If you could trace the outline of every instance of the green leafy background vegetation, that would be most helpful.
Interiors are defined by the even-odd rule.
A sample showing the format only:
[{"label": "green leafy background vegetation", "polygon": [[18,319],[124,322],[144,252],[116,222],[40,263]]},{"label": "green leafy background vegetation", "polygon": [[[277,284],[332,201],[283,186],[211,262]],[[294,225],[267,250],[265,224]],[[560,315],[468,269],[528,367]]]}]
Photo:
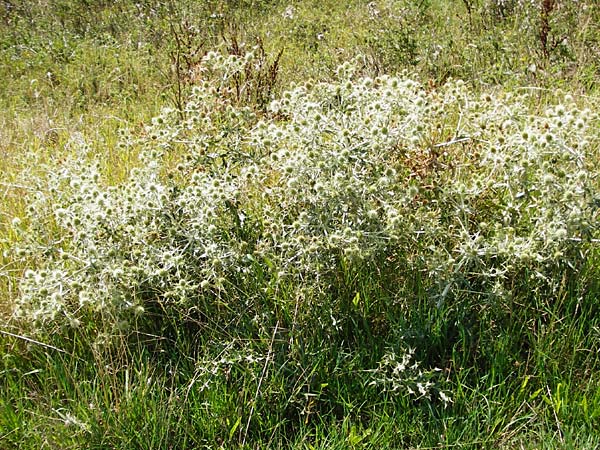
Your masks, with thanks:
[{"label": "green leafy background vegetation", "polygon": [[598,448],[600,444],[600,349],[598,211],[600,8],[595,0],[539,0],[165,1],[0,0],[0,269],[0,448],[161,448],[197,448]]}]

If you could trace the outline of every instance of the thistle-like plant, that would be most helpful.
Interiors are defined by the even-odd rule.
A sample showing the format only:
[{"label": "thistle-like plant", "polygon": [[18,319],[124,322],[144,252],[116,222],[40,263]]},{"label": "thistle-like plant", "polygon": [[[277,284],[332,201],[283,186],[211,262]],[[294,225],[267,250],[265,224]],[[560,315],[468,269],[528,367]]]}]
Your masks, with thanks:
[{"label": "thistle-like plant", "polygon": [[[347,282],[376,274],[384,285],[406,287],[417,272],[435,306],[467,294],[475,301],[491,298],[500,303],[537,292],[552,295],[565,275],[575,274],[584,263],[596,231],[597,199],[593,198],[594,175],[587,153],[599,143],[589,130],[597,126],[598,116],[575,105],[570,97],[538,116],[528,107],[527,95],[475,95],[461,81],[451,81],[438,90],[427,90],[407,76],[358,77],[354,63],[342,64],[333,81],[295,85],[271,103],[267,114],[259,114],[221,94],[244,66],[245,56],[207,53],[204,63],[211,76],[195,88],[186,106],[185,119],[168,108],[136,137],[124,131],[121,148],[139,150],[140,164],[125,181],[110,187],[103,181],[98,163],[85,143],[72,143],[78,149],[61,167],[48,170],[47,187],[32,196],[28,219],[22,221],[17,258],[24,257],[33,263],[23,276],[15,310],[18,317],[40,324],[111,326],[125,330],[149,312],[216,324],[213,331],[243,323],[260,333],[262,320],[284,320],[292,333],[340,332],[354,314],[375,315],[347,297],[356,288]],[[280,300],[270,298],[283,291],[293,293]]]}]

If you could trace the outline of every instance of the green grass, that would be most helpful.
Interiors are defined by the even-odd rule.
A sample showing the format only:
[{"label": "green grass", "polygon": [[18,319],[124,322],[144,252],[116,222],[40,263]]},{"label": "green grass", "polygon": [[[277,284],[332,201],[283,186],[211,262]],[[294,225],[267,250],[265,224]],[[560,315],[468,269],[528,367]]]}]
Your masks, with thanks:
[{"label": "green grass", "polygon": [[[203,54],[216,47],[235,54],[235,43],[261,44],[267,66],[283,51],[272,85],[273,95],[307,79],[332,80],[336,66],[359,55],[359,75],[409,72],[432,92],[452,78],[463,78],[472,92],[494,92],[500,97],[528,91],[529,114],[539,115],[569,93],[580,108],[597,109],[600,41],[600,10],[592,0],[577,8],[564,0],[551,14],[550,47],[545,55],[539,37],[540,17],[527,8],[496,8],[493,1],[338,1],[303,2],[263,1],[97,2],[63,0],[54,2],[4,2],[0,7],[0,31],[0,126],[0,290],[0,448],[33,449],[293,448],[298,449],[420,448],[590,449],[600,447],[600,325],[597,240],[586,247],[576,271],[557,261],[554,283],[531,285],[527,269],[515,274],[510,290],[519,294],[495,301],[472,273],[463,276],[461,289],[440,303],[434,283],[422,271],[411,273],[409,263],[381,258],[373,264],[355,264],[341,257],[334,273],[326,273],[327,289],[302,290],[295,283],[278,283],[270,260],[248,262],[252,277],[226,278],[222,294],[200,296],[202,304],[171,307],[150,291],[140,293],[146,313],[121,322],[100,309],[75,328],[51,324],[41,328],[12,315],[25,269],[44,264],[66,242],[50,215],[44,229],[48,250],[17,259],[11,249],[23,239],[11,224],[14,217],[25,217],[31,192],[42,189],[44,173],[66,167],[82,138],[99,157],[104,183],[118,186],[139,163],[138,152],[148,143],[146,127],[164,106],[177,106],[202,79],[195,71]],[[373,374],[390,350],[400,357],[408,347],[415,349],[414,359],[436,385],[430,398],[418,398],[373,382]],[[233,98],[266,118],[265,104],[256,104],[267,76],[253,71],[242,80],[255,94]],[[462,114],[458,109],[441,120],[442,127],[431,131],[431,143],[450,141]],[[227,231],[252,243],[268,223],[235,224],[235,214]],[[175,171],[181,156],[176,150],[167,157],[166,169],[183,189],[188,174]],[[123,127],[142,143],[123,148],[118,144]],[[223,114],[214,125],[230,132],[234,121]],[[592,166],[599,154],[597,138],[591,138]],[[444,406],[436,390],[449,393],[453,402]],[[265,215],[276,214],[277,205],[263,204]],[[444,173],[424,181],[441,182],[452,177]],[[598,135],[598,120],[591,122],[589,136]],[[433,189],[424,202],[438,199]],[[264,182],[277,186],[276,174]],[[596,167],[592,186],[599,188]]]}]

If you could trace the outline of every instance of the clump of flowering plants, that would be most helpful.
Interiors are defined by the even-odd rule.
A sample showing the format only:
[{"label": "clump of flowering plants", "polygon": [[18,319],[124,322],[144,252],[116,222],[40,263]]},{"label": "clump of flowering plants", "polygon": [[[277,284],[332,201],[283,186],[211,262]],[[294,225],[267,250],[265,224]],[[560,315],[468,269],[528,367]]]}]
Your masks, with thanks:
[{"label": "clump of flowering plants", "polygon": [[372,315],[349,280],[376,274],[388,285],[399,287],[418,272],[435,307],[466,294],[502,302],[526,291],[553,293],[565,272],[576,272],[585,260],[596,230],[597,199],[593,198],[594,173],[589,169],[588,152],[599,144],[590,129],[599,125],[597,116],[576,106],[569,97],[540,115],[528,108],[527,95],[474,95],[461,81],[452,81],[437,90],[428,90],[407,76],[359,77],[352,62],[339,67],[334,81],[296,85],[272,102],[266,115],[237,105],[231,94],[231,77],[252,61],[252,57],[222,56],[213,51],[204,58],[206,80],[194,89],[183,114],[167,109],[139,136],[123,132],[122,151],[140,151],[140,164],[126,180],[110,187],[102,178],[97,161],[86,144],[74,142],[74,157],[48,171],[47,186],[31,199],[30,217],[15,222],[21,237],[14,255],[34,262],[23,276],[14,314],[39,325],[92,323],[100,316],[122,329],[150,311],[213,323],[217,329],[242,322],[260,332],[263,320],[276,320],[293,333],[316,328],[331,334],[343,329],[352,314]]}]

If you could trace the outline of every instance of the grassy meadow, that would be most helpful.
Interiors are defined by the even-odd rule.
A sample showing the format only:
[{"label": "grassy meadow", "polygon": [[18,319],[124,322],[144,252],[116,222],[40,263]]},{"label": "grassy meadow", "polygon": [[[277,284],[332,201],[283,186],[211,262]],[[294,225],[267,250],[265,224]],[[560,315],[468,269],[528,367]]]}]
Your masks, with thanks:
[{"label": "grassy meadow", "polygon": [[595,0],[306,0],[141,0],[8,0],[0,4],[0,449],[600,449],[600,260],[598,218],[600,202],[600,7]]}]

